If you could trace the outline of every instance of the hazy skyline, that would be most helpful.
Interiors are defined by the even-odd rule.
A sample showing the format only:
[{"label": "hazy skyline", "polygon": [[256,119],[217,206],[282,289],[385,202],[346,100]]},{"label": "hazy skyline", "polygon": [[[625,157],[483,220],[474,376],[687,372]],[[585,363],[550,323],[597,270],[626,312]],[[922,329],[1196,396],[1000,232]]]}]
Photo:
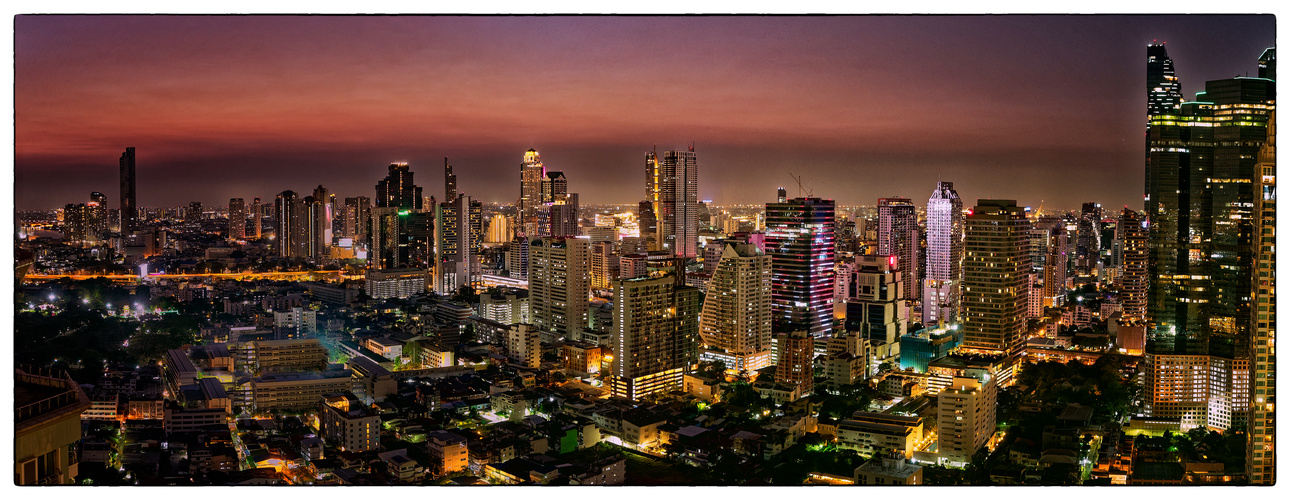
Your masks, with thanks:
[{"label": "hazy skyline", "polygon": [[118,206],[117,159],[126,146],[138,148],[138,205],[225,204],[230,197],[269,198],[283,190],[307,191],[322,183],[339,197],[370,196],[391,161],[408,161],[426,195],[443,196],[442,157],[450,156],[461,192],[489,202],[513,202],[519,193],[518,168],[524,150],[538,148],[549,170],[563,170],[583,203],[631,203],[644,198],[643,152],[697,146],[700,196],[720,204],[772,202],[777,185],[798,191],[788,172],[803,176],[816,195],[847,204],[874,204],[878,197],[904,195],[922,206],[938,180],[952,180],[967,206],[986,197],[1017,199],[1021,204],[1074,209],[1084,200],[1142,209],[1143,143],[1146,116],[1145,45],[1164,40],[1188,99],[1208,81],[1256,73],[1259,53],[1276,42],[1274,16],[1161,16],[562,17],[18,16],[15,21],[16,208],[49,209],[88,199],[89,191],[101,191]]}]

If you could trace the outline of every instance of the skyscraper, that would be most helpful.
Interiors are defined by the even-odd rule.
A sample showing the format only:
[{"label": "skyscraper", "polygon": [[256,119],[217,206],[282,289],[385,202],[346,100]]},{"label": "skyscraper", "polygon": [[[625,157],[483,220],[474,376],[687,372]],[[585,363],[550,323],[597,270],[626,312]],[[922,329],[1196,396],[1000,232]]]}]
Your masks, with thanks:
[{"label": "skyscraper", "polygon": [[1147,75],[1148,107],[1148,116],[1171,114],[1176,110],[1182,101],[1182,91],[1181,84],[1175,75],[1172,61],[1169,57],[1163,44],[1149,44],[1147,54],[1148,58]]},{"label": "skyscraper", "polygon": [[835,275],[835,252],[834,229],[835,201],[816,198],[796,198],[783,203],[767,203],[766,208],[765,252],[772,257],[772,326],[775,332],[805,330],[815,337],[831,332],[833,323],[833,299]]},{"label": "skyscraper", "polygon": [[387,176],[376,184],[376,206],[371,213],[371,246],[369,257],[373,267],[380,270],[417,268],[425,269],[431,265],[434,237],[432,228],[433,216],[433,197],[429,197],[431,206],[425,207],[426,199],[421,196],[422,188],[414,184],[413,175],[407,163],[390,164]]},{"label": "skyscraper", "polygon": [[253,239],[258,239],[262,237],[263,229],[263,211],[262,202],[260,197],[254,197],[251,209],[251,214],[253,222]]},{"label": "skyscraper", "polygon": [[655,152],[646,153],[646,187],[647,199],[651,202],[657,225],[657,242],[659,250],[666,250],[679,257],[692,258],[697,256],[698,247],[697,236],[698,227],[697,164],[697,157],[692,148],[687,151],[665,151],[660,159]]},{"label": "skyscraper", "polygon": [[[613,280],[614,302],[610,346],[614,356],[611,367],[610,387],[611,395],[635,399],[654,393],[664,393],[684,389],[684,374],[697,361],[698,321],[701,294],[697,288],[684,286],[676,275],[658,275],[660,276]],[[534,306],[539,300],[534,297]]]},{"label": "skyscraper", "polygon": [[580,235],[578,193],[570,193],[558,195],[557,199],[548,206],[550,227],[548,233],[555,237],[576,237]]},{"label": "skyscraper", "polygon": [[471,271],[474,258],[470,237],[469,221],[470,197],[458,193],[456,199],[437,204],[435,210],[434,232],[435,250],[434,283],[433,288],[436,293],[447,296],[456,293],[461,287],[471,285],[475,281]]},{"label": "skyscraper", "polygon": [[965,229],[963,274],[964,348],[996,354],[1009,354],[1024,341],[1031,262],[1029,252],[1029,222],[1023,209],[1017,206],[1015,200],[1000,200],[980,199],[965,220]]},{"label": "skyscraper", "polygon": [[396,163],[389,165],[387,176],[376,184],[376,207],[385,208],[395,208],[403,210],[423,209],[422,189],[414,184],[413,175],[407,163]]},{"label": "skyscraper", "polygon": [[520,196],[517,204],[518,212],[517,229],[522,236],[538,236],[542,228],[539,213],[542,203],[542,184],[545,177],[545,168],[541,161],[540,154],[534,149],[529,149],[524,155],[520,168]]},{"label": "skyscraper", "polygon": [[964,223],[962,201],[951,182],[939,182],[928,201],[926,211],[927,223],[926,278],[923,283],[922,321],[925,325],[954,323],[959,320],[960,293],[959,289],[962,282],[963,239]]},{"label": "skyscraper", "polygon": [[246,238],[246,206],[243,198],[232,198],[229,203],[228,212],[228,239],[233,240],[240,240]]},{"label": "skyscraper", "polygon": [[136,180],[135,147],[128,147],[119,159],[120,167],[120,232],[124,235],[128,235],[138,228],[138,217],[136,201]]},{"label": "skyscraper", "polygon": [[1102,209],[1100,203],[1086,202],[1082,204],[1081,213],[1077,226],[1075,256],[1075,269],[1079,276],[1088,276],[1098,269],[1098,263],[1100,258]]},{"label": "skyscraper", "polygon": [[567,194],[567,179],[563,173],[558,171],[547,171],[542,181],[542,203],[551,203],[555,202]]},{"label": "skyscraper", "polygon": [[86,220],[88,236],[97,239],[110,229],[110,225],[108,220],[107,199],[105,195],[99,192],[91,192],[89,201],[87,204],[87,215]]},{"label": "skyscraper", "polygon": [[[1257,166],[1260,148],[1266,143],[1269,117],[1274,105],[1275,82],[1266,78],[1239,77],[1208,82],[1194,101],[1151,115],[1148,125],[1145,207],[1150,222],[1148,241],[1148,336],[1146,348],[1145,405],[1151,417],[1180,418],[1185,426],[1205,425],[1213,429],[1225,429],[1248,416],[1253,307],[1254,265],[1257,188],[1262,180]],[[1208,376],[1190,377],[1203,372]]]},{"label": "skyscraper", "polygon": [[812,363],[814,356],[814,337],[808,332],[800,330],[776,334],[779,354],[777,360],[775,381],[798,389],[800,395],[810,394],[813,390],[814,374]]},{"label": "skyscraper", "polygon": [[563,337],[587,327],[588,323],[587,315],[590,287],[588,267],[589,259],[589,241],[584,239],[545,237],[529,240],[528,278],[531,301],[531,316],[534,324],[539,330],[555,333],[557,337]]},{"label": "skyscraper", "polygon": [[[1275,477],[1275,414],[1274,407],[1276,390],[1275,329],[1276,310],[1275,295],[1275,216],[1276,212],[1275,111],[1268,120],[1267,141],[1259,154],[1257,167],[1260,175],[1259,195],[1256,199],[1255,259],[1254,294],[1252,311],[1253,353],[1252,373],[1250,384],[1252,388],[1248,451],[1246,459],[1247,474],[1252,484],[1273,484]],[[1264,67],[1268,55],[1266,51],[1261,63],[1260,74],[1268,72]],[[1274,49],[1269,49],[1274,59]],[[1274,62],[1270,71],[1275,72]]]},{"label": "skyscraper", "polygon": [[314,202],[318,205],[311,215],[314,228],[314,236],[315,240],[312,245],[315,249],[311,254],[312,258],[318,258],[326,256],[333,241],[332,230],[333,226],[332,222],[334,215],[332,211],[334,205],[333,200],[334,196],[324,186],[318,185],[313,192]]},{"label": "skyscraper", "polygon": [[1141,322],[1146,318],[1148,253],[1147,246],[1148,224],[1137,211],[1125,207],[1121,213],[1117,229],[1120,233],[1123,244],[1123,271],[1119,295],[1119,301],[1122,307],[1122,319],[1126,321]]},{"label": "skyscraper", "polygon": [[901,284],[905,298],[911,305],[918,302],[921,292],[921,285],[918,278],[920,265],[919,252],[919,230],[917,209],[911,200],[903,198],[880,198],[878,202],[879,229],[878,234],[878,255],[887,256],[896,256],[898,268],[901,274]]},{"label": "skyscraper", "polygon": [[274,214],[275,231],[274,236],[274,247],[278,256],[283,257],[297,257],[296,253],[298,234],[297,222],[295,217],[297,200],[295,191],[287,190],[282,192],[275,197]]},{"label": "skyscraper", "polygon": [[750,243],[726,242],[723,248],[707,289],[702,308],[700,331],[702,342],[700,357],[704,360],[722,361],[729,370],[753,372],[770,365],[771,337],[771,257]]},{"label": "skyscraper", "polygon": [[857,333],[872,346],[870,352],[878,363],[885,361],[898,362],[900,338],[906,334],[909,320],[903,286],[904,281],[897,264],[897,256],[883,255],[864,255],[855,257],[855,267],[849,279],[846,307],[845,331]]},{"label": "skyscraper", "polygon": [[654,210],[652,201],[648,199],[639,203],[637,214],[639,237],[643,239],[646,243],[648,250],[657,250],[657,218]]},{"label": "skyscraper", "polygon": [[454,201],[457,197],[457,186],[456,177],[452,170],[452,166],[450,165],[447,157],[444,157],[445,201]]},{"label": "skyscraper", "polygon": [[371,220],[371,212],[372,208],[370,198],[364,196],[344,198],[344,204],[340,215],[342,220],[341,229],[343,238],[351,238],[356,242],[368,243]]}]

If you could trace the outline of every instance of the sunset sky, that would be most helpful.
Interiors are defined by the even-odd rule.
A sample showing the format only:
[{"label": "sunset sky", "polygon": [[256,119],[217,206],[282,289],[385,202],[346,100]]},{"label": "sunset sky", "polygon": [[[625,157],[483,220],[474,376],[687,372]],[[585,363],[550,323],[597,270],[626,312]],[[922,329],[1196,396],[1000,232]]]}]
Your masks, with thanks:
[{"label": "sunset sky", "polygon": [[643,153],[695,145],[699,160],[700,196],[720,204],[772,202],[778,185],[798,191],[789,174],[801,175],[816,195],[847,204],[874,204],[879,197],[901,195],[924,203],[938,180],[953,180],[963,199],[1012,198],[1024,204],[1076,209],[1083,200],[1142,208],[1147,43],[1163,39],[1189,99],[1210,80],[1257,73],[1257,57],[1276,41],[1274,16],[677,17],[350,17],[18,16],[15,21],[16,208],[49,209],[87,200],[90,191],[102,191],[118,206],[117,159],[126,146],[137,147],[139,205],[226,204],[230,197],[270,199],[281,190],[310,191],[320,183],[339,196],[371,196],[388,163],[407,160],[426,194],[442,195],[442,157],[450,157],[462,192],[485,201],[512,202],[518,197],[522,151],[536,147],[549,170],[563,170],[583,203],[631,203],[644,197]]}]

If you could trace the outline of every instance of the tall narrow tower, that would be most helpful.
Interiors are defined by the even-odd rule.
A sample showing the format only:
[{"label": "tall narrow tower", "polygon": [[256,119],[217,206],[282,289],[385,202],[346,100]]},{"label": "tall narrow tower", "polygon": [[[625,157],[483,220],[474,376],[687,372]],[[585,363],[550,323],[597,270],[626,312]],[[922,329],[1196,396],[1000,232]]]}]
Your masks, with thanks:
[{"label": "tall narrow tower", "polygon": [[923,284],[923,324],[944,324],[957,322],[959,317],[960,297],[959,289],[962,282],[963,237],[964,226],[963,203],[951,182],[939,182],[928,201],[926,210],[927,228],[926,278]]},{"label": "tall narrow tower", "polygon": [[448,157],[444,157],[444,168],[445,190],[445,201],[450,202],[454,201],[457,196],[457,181],[456,176],[453,172],[452,167],[449,163]]},{"label": "tall narrow tower", "polygon": [[835,201],[816,198],[796,198],[783,203],[767,203],[766,208],[765,252],[772,256],[772,325],[775,333],[805,330],[814,336],[821,336],[833,330],[833,300],[835,281]]},{"label": "tall narrow tower", "polygon": [[120,169],[120,232],[125,236],[137,229],[138,215],[136,201],[136,180],[135,147],[128,147],[119,159]]},{"label": "tall narrow tower", "polygon": [[878,235],[878,254],[885,256],[896,256],[898,268],[902,278],[901,285],[904,291],[904,297],[912,304],[918,302],[921,294],[921,288],[919,284],[919,233],[918,216],[915,205],[907,198],[881,198],[878,202],[879,230]]},{"label": "tall narrow tower", "polygon": [[692,258],[697,256],[698,207],[697,184],[697,156],[691,148],[686,151],[665,151],[660,158],[651,152],[646,155],[647,179],[647,199],[651,199],[657,223],[657,244],[659,249],[668,251],[677,257]]},{"label": "tall narrow tower", "polygon": [[240,240],[245,238],[246,234],[246,206],[243,198],[232,198],[229,203],[228,212],[228,239],[233,240]]},{"label": "tall narrow tower", "polygon": [[[1269,119],[1266,143],[1260,151],[1258,168],[1260,176],[1259,191],[1255,209],[1257,214],[1255,260],[1257,268],[1254,278],[1254,293],[1252,315],[1253,346],[1255,350],[1250,385],[1253,389],[1249,426],[1248,454],[1246,458],[1247,474],[1252,484],[1273,484],[1275,477],[1275,413],[1274,408],[1276,389],[1275,330],[1276,310],[1275,293],[1275,217],[1276,211],[1275,176],[1275,111]],[[1276,71],[1273,62],[1272,75]]]},{"label": "tall narrow tower", "polygon": [[521,179],[520,192],[520,197],[517,204],[519,213],[518,230],[524,236],[538,236],[542,225],[539,212],[542,205],[542,184],[545,177],[545,168],[541,160],[540,154],[534,149],[529,149],[524,155],[520,168]]},{"label": "tall narrow tower", "polygon": [[1182,90],[1181,83],[1175,75],[1173,64],[1163,44],[1149,44],[1147,54],[1148,58],[1147,75],[1148,107],[1148,116],[1155,115],[1169,114],[1175,112],[1182,101]]},{"label": "tall narrow tower", "polygon": [[1029,252],[1029,222],[1023,209],[1013,200],[999,200],[981,199],[966,218],[963,272],[964,348],[994,354],[1008,354],[1023,342],[1028,302],[1029,278],[1032,268]]}]

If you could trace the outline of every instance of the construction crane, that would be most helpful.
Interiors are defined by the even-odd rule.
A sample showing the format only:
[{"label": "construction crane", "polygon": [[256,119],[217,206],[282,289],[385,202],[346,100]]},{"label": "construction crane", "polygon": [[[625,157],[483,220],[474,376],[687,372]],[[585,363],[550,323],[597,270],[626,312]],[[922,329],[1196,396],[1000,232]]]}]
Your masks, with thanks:
[{"label": "construction crane", "polygon": [[794,175],[791,171],[787,173],[794,179],[797,184],[799,189],[798,196],[800,198],[804,189],[805,189],[807,197],[813,197],[813,188],[810,186],[803,186],[802,181],[802,177]]}]

